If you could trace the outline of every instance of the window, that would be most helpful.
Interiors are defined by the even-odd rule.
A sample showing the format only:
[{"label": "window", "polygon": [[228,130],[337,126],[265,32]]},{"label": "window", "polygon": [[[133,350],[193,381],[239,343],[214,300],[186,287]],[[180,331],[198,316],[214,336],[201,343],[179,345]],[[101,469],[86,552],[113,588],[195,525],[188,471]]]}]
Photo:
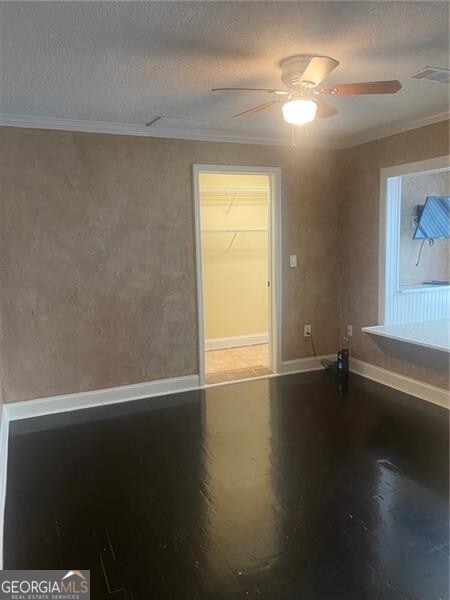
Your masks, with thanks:
[{"label": "window", "polygon": [[379,325],[375,327],[364,327],[364,331],[439,349],[450,350],[450,238],[450,227],[448,211],[450,204],[450,174],[449,157],[440,157],[435,159],[383,169],[381,173],[379,293]]},{"label": "window", "polygon": [[[385,186],[385,219],[381,221],[385,229],[384,270],[384,298],[379,298],[384,306],[384,325],[448,318],[450,298],[449,267],[450,239],[428,239],[416,234],[417,239],[413,239],[427,197],[450,197],[450,168],[445,158],[393,168],[382,174],[382,182]],[[434,162],[437,168],[431,168]],[[429,209],[433,200],[429,202]]]}]

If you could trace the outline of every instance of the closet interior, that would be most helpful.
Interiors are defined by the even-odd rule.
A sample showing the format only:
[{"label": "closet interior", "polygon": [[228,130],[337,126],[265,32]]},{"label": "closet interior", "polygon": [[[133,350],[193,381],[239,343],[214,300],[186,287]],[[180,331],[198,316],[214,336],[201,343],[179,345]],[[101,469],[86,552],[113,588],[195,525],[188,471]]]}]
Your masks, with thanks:
[{"label": "closet interior", "polygon": [[202,173],[200,177],[201,241],[202,251],[203,300],[204,306],[206,384],[257,376],[270,373],[269,354],[269,217],[270,179],[265,174]]}]

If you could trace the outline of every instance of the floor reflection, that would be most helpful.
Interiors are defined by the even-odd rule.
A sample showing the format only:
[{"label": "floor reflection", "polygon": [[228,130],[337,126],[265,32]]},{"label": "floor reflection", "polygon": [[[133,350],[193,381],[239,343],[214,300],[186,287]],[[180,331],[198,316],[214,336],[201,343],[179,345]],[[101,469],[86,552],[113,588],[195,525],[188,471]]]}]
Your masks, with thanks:
[{"label": "floor reflection", "polygon": [[448,600],[449,578],[449,451],[448,412],[353,376],[347,393],[343,395],[334,376],[318,372],[229,385],[192,392],[26,421],[11,423],[5,529],[5,568],[16,569],[68,568],[77,565],[91,570],[92,596],[96,600],[233,600],[246,597],[273,600]]},{"label": "floor reflection", "polygon": [[278,551],[279,543],[275,517],[277,513],[278,498],[273,487],[272,446],[271,441],[272,431],[269,386],[269,380],[259,380],[248,383],[245,404],[237,394],[234,386],[208,389],[206,409],[206,443],[209,503],[208,516],[211,543],[224,557],[236,577],[258,571]]}]

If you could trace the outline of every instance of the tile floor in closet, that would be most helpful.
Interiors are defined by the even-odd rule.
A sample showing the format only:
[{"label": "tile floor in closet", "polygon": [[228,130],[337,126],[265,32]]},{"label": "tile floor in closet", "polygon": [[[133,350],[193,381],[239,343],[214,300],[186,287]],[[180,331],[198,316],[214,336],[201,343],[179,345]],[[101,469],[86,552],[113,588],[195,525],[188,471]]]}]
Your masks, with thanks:
[{"label": "tile floor in closet", "polygon": [[206,383],[211,384],[248,378],[270,374],[268,348],[268,344],[258,344],[255,345],[221,349],[208,351],[205,353],[206,375]]}]

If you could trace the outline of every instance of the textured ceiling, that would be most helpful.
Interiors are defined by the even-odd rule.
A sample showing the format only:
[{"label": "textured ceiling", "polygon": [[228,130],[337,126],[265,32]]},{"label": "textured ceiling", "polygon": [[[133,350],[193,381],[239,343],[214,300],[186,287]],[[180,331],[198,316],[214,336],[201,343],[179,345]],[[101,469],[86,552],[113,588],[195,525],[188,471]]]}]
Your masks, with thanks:
[{"label": "textured ceiling", "polygon": [[319,140],[339,141],[370,130],[429,115],[448,109],[449,85],[410,79],[410,74],[427,65],[449,67],[449,6],[447,2],[338,2],[0,2],[0,113],[137,124],[141,125],[160,115],[190,118],[207,122],[208,129],[244,134],[279,137],[289,133],[278,107],[243,119],[231,119],[232,114],[269,99],[263,94],[212,94],[208,88],[222,86],[280,86],[278,62],[283,58],[296,53],[326,54],[341,62],[326,83],[400,78],[404,88],[396,95],[384,97],[331,98],[330,102],[340,111],[337,116],[313,123],[307,130],[308,137]]}]

